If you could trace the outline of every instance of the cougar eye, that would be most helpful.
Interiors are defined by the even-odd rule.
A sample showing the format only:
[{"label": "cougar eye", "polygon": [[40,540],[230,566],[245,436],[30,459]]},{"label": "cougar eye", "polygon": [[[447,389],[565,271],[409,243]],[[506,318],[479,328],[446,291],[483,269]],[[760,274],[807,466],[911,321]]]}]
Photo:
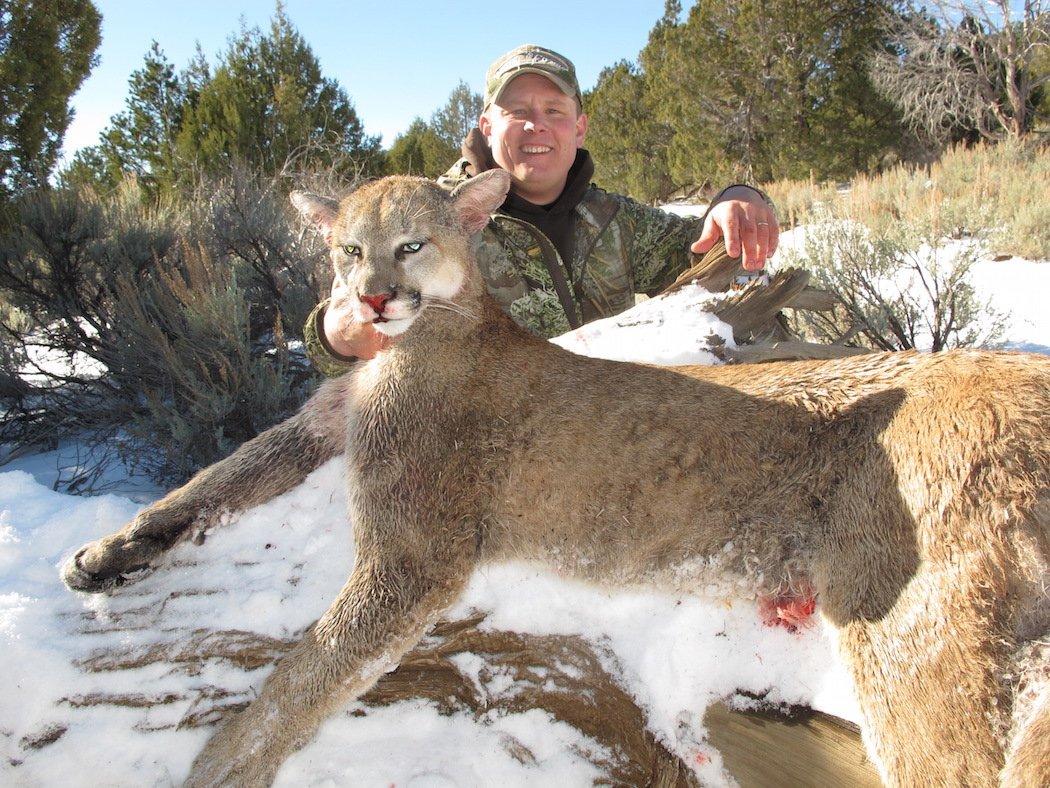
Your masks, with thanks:
[{"label": "cougar eye", "polygon": [[360,247],[355,245],[344,245],[340,247],[342,252],[351,257],[360,257],[361,253]]},{"label": "cougar eye", "polygon": [[402,252],[411,253],[416,253],[424,246],[424,242],[407,242],[409,243],[402,244],[400,248]]}]

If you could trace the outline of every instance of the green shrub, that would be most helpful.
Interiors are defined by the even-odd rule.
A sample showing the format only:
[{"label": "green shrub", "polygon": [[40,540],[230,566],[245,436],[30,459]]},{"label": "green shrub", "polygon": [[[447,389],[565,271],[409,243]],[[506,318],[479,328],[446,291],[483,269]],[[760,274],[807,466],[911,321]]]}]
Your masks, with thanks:
[{"label": "green shrub", "polygon": [[936,351],[948,348],[993,344],[1001,334],[1004,319],[977,298],[968,274],[981,255],[972,244],[945,244],[942,235],[922,223],[904,220],[875,229],[828,213],[807,227],[801,251],[788,253],[786,264],[803,266],[813,272],[818,286],[831,292],[839,302],[833,312],[795,311],[792,327],[800,334],[821,342],[861,345],[880,350],[925,349]]},{"label": "green shrub", "polygon": [[307,313],[328,285],[324,250],[312,234],[304,236],[276,184],[236,171],[226,179],[201,187],[182,200],[150,201],[133,179],[103,200],[90,191],[50,190],[28,195],[15,206],[16,218],[0,238],[0,297],[10,307],[0,311],[0,333],[5,341],[0,357],[0,382],[30,378],[33,389],[11,392],[0,425],[0,438],[9,450],[70,437],[94,448],[92,463],[108,463],[118,454],[162,483],[176,484],[290,413],[303,400],[313,376],[302,357],[289,352],[287,340],[298,339]]}]

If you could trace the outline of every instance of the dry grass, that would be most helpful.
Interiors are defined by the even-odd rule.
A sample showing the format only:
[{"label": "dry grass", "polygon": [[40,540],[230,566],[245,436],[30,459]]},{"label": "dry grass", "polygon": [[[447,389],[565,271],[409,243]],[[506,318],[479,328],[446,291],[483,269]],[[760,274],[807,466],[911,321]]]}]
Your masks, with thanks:
[{"label": "dry grass", "polygon": [[837,197],[836,188],[833,183],[819,183],[814,180],[792,180],[787,179],[765,184],[762,187],[772,199],[776,205],[781,224],[793,227],[803,223],[821,206]]},{"label": "dry grass", "polygon": [[954,238],[978,238],[986,240],[992,253],[1050,260],[1050,152],[1044,146],[1005,144],[952,148],[929,168],[899,165],[877,175],[856,177],[849,190],[837,195],[833,186],[805,181],[780,181],[763,186],[777,203],[783,221],[789,226],[807,223],[826,208],[834,217],[860,222],[879,233],[906,225],[925,234]]}]

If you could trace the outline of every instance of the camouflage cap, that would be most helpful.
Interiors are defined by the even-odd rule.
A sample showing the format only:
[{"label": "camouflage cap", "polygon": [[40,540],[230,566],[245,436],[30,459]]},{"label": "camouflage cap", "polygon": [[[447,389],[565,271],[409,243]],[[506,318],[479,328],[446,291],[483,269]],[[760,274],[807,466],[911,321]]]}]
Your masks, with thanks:
[{"label": "camouflage cap", "polygon": [[575,98],[582,108],[582,96],[574,66],[569,59],[549,49],[531,44],[525,44],[506,53],[492,63],[486,73],[485,108],[495,102],[506,87],[513,79],[525,73],[534,73],[548,78],[564,93]]}]

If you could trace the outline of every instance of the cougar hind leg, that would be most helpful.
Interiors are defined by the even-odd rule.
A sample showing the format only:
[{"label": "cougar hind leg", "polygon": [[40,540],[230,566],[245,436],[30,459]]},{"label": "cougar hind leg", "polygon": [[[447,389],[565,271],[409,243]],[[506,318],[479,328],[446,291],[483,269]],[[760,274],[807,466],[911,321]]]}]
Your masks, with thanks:
[{"label": "cougar hind leg", "polygon": [[1002,742],[1008,723],[1009,695],[1001,670],[1007,659],[1008,634],[1001,626],[996,602],[985,584],[989,574],[978,558],[978,566],[924,568],[917,573],[891,610],[878,620],[853,619],[839,628],[838,647],[853,677],[865,724],[865,741],[876,755],[882,778],[890,785],[995,785],[1004,761]]},{"label": "cougar hind leg", "polygon": [[1002,785],[1014,788],[1050,785],[1050,484],[1047,484],[1032,510],[1030,537],[1021,546],[1021,551],[1029,555],[1032,568],[1027,577],[1028,582],[1021,611],[1020,629],[1023,643],[1014,662],[1013,724],[1007,747],[1006,763],[1002,776]]},{"label": "cougar hind leg", "polygon": [[[940,456],[923,448],[908,448],[895,428],[914,429],[905,419],[891,426],[866,460],[851,472],[850,489],[865,494],[839,501],[829,522],[821,593],[827,618],[837,627],[840,652],[853,677],[865,723],[864,738],[877,757],[882,778],[890,785],[996,785],[1004,765],[1004,744],[1009,730],[1012,698],[1009,675],[1018,644],[1019,588],[1022,560],[1016,548],[1017,521],[1006,514],[1016,502],[1009,479],[999,478],[1001,463],[988,460],[994,440],[957,442],[955,451],[943,453],[958,468],[954,474],[932,467]],[[933,434],[925,436],[930,446],[950,445]]]},{"label": "cougar hind leg", "polygon": [[121,530],[85,545],[66,561],[61,570],[62,579],[70,589],[87,592],[105,591],[135,579],[151,567],[154,560],[193,530],[193,526],[209,522],[222,512],[236,512],[261,504],[301,483],[309,473],[344,450],[351,376],[345,376],[322,386],[297,414],[248,441],[228,457],[201,471],[187,483],[145,509]]},{"label": "cougar hind leg", "polygon": [[1042,788],[1050,784],[1050,631],[1045,631],[1040,638],[1026,647],[1018,661],[1019,679],[1014,699],[1014,723],[1006,755],[1006,763],[1002,773],[1001,784],[1009,788]]}]

